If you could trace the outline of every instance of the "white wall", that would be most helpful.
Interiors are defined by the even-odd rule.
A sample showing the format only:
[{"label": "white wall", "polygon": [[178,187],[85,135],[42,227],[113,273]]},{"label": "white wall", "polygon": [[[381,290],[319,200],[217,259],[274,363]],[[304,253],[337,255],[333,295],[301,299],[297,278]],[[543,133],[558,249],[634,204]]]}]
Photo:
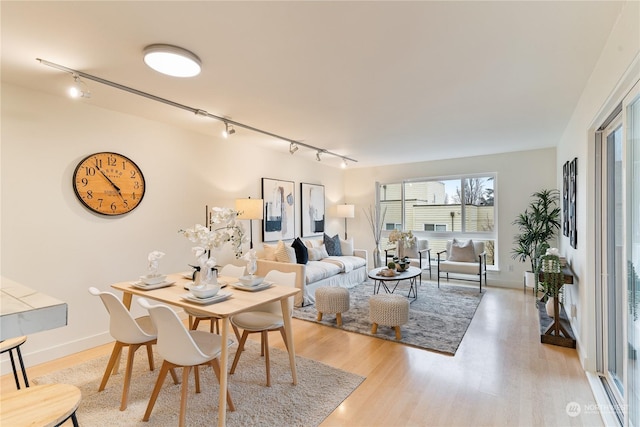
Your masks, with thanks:
[{"label": "white wall", "polygon": [[[528,265],[511,259],[512,239],[517,230],[512,224],[517,215],[527,207],[532,193],[545,188],[556,188],[556,148],[546,149],[444,160],[362,169],[347,170],[345,184],[345,201],[356,205],[356,218],[349,221],[349,234],[354,237],[359,246],[372,252],[374,245],[372,233],[363,211],[373,204],[375,197],[375,182],[385,183],[396,182],[409,178],[443,177],[453,175],[479,173],[497,173],[496,187],[498,210],[498,240],[496,249],[501,270],[489,273],[488,281],[489,285],[513,287],[522,287],[522,276]],[[513,272],[508,271],[509,265],[513,266]]]},{"label": "white wall", "polygon": [[[633,1],[627,1],[602,53],[560,142],[558,148],[558,162],[557,169],[561,172],[563,162],[578,157],[577,194],[577,217],[578,245],[577,249],[572,249],[567,238],[563,237],[560,244],[561,252],[566,255],[572,266],[577,282],[572,286],[566,286],[566,306],[576,305],[577,315],[572,321],[572,326],[578,340],[578,348],[584,368],[588,370],[595,370],[595,339],[596,335],[595,302],[595,259],[596,255],[594,215],[595,211],[595,170],[596,166],[594,132],[640,77],[638,58],[640,54],[640,3]],[[561,173],[558,177],[558,187],[562,186]]]},{"label": "white wall", "polygon": [[[203,222],[205,205],[233,207],[235,198],[261,197],[261,176],[295,181],[296,196],[299,201],[299,182],[324,184],[327,200],[327,210],[343,196],[343,170],[271,150],[233,144],[226,140],[183,130],[153,121],[94,107],[89,104],[9,85],[2,85],[1,207],[1,275],[68,302],[68,326],[31,335],[23,348],[27,365],[33,365],[100,344],[110,340],[107,333],[107,315],[99,300],[86,292],[90,285],[107,291],[110,283],[132,279],[145,272],[147,254],[154,249],[167,253],[160,263],[163,272],[188,271],[187,263],[192,261],[189,241],[177,233],[179,229]],[[97,151],[114,151],[128,156],[140,166],[146,179],[147,190],[141,205],[129,214],[119,217],[103,217],[90,213],[77,200],[72,187],[72,174],[77,163],[85,156]],[[342,232],[342,221],[328,218],[327,232]],[[219,264],[233,261],[232,251],[228,247],[217,256]],[[260,222],[254,222],[254,242],[261,242]],[[296,210],[296,231],[300,234],[299,206]],[[3,356],[3,373],[9,368]],[[134,307],[137,314],[143,313],[139,307]]]}]

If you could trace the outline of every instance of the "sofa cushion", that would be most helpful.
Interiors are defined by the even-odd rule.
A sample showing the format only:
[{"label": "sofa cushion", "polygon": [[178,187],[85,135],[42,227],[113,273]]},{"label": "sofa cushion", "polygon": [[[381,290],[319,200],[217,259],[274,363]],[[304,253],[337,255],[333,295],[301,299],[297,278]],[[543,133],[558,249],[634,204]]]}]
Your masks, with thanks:
[{"label": "sofa cushion", "polygon": [[307,247],[308,248],[310,249],[315,248],[320,248],[324,243],[323,244],[323,239],[308,239],[303,241]]},{"label": "sofa cushion", "polygon": [[316,248],[308,249],[309,261],[319,261],[329,256],[324,245],[319,246],[321,247]]},{"label": "sofa cushion", "polygon": [[295,250],[296,260],[298,264],[307,264],[308,260],[308,250],[307,248],[300,238],[296,238],[292,244],[293,249]]},{"label": "sofa cushion", "polygon": [[334,264],[321,261],[309,261],[306,266],[305,271],[305,278],[306,284],[313,283],[338,274],[341,272],[341,268]]},{"label": "sofa cushion", "polygon": [[285,245],[283,241],[279,241],[277,245],[275,253],[277,261],[282,262],[296,263],[296,256],[294,248]]},{"label": "sofa cushion", "polygon": [[263,246],[264,250],[263,251],[263,258],[270,261],[276,261],[276,251],[277,245],[275,245],[264,243]]},{"label": "sofa cushion", "polygon": [[346,240],[340,239],[340,243],[341,251],[343,256],[353,256],[354,254],[354,245],[353,238]]},{"label": "sofa cushion", "polygon": [[470,262],[472,263],[477,261],[473,242],[471,239],[466,242],[460,242],[454,239],[451,245],[451,250],[448,259],[449,261],[460,262]]},{"label": "sofa cushion", "polygon": [[331,263],[339,267],[341,272],[347,273],[355,269],[366,265],[366,260],[363,258],[355,256],[341,256],[333,257],[335,256],[330,256],[321,260],[324,262]]},{"label": "sofa cushion", "polygon": [[326,248],[327,252],[329,256],[340,256],[342,255],[339,235],[337,235],[330,237],[326,234],[324,234],[324,244]]}]

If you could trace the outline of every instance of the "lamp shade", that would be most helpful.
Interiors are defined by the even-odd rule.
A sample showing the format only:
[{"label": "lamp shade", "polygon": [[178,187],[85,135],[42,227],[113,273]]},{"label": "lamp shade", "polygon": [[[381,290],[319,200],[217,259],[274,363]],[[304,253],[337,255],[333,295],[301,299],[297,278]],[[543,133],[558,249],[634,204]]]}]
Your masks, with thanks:
[{"label": "lamp shade", "polygon": [[344,204],[340,205],[337,205],[337,217],[342,218],[354,218],[355,214],[355,206],[351,204]]},{"label": "lamp shade", "polygon": [[246,199],[236,199],[235,204],[236,209],[239,213],[238,215],[238,219],[249,220],[263,220],[263,199],[254,199],[248,198]]}]

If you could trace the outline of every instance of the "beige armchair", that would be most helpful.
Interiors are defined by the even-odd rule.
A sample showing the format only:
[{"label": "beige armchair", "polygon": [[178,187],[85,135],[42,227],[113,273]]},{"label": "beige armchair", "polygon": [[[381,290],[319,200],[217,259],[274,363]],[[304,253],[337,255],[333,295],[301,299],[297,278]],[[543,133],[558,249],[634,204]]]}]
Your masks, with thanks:
[{"label": "beige armchair", "polygon": [[410,241],[412,242],[407,247],[402,240],[398,241],[396,247],[389,248],[385,249],[385,255],[387,264],[395,255],[399,258],[409,257],[410,265],[420,268],[422,276],[422,271],[427,270],[429,271],[429,279],[431,279],[431,251],[429,248],[429,244],[427,239],[419,239],[414,236]]},{"label": "beige armchair", "polygon": [[[483,275],[485,287],[487,283],[486,256],[484,242],[472,241],[460,242],[453,238],[453,241],[447,241],[446,250],[437,253],[438,279],[438,288],[440,284],[441,273],[445,273],[448,281],[450,273],[463,276],[457,278],[463,280],[479,281],[480,292],[482,292]],[[478,277],[473,279],[468,277],[473,275]]]}]

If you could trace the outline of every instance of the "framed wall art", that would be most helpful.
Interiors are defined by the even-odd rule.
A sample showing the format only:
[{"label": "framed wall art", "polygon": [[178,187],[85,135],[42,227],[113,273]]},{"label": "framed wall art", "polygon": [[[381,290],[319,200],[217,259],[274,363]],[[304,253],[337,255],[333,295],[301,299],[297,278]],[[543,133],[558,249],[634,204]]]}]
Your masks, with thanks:
[{"label": "framed wall art", "polygon": [[315,184],[301,183],[301,215],[302,237],[306,237],[323,235],[325,228],[325,195],[324,186]]},{"label": "framed wall art", "polygon": [[294,238],[295,234],[295,203],[294,182],[267,178],[262,178],[262,197],[264,201],[263,241],[268,242],[282,240],[290,240]]},{"label": "framed wall art", "polygon": [[577,156],[569,163],[569,195],[568,193],[569,201],[569,234],[570,244],[573,248],[577,248],[577,172]]},{"label": "framed wall art", "polygon": [[570,162],[568,161],[563,164],[563,181],[562,204],[562,227],[563,235],[568,237],[569,235],[569,196],[569,168]]}]

